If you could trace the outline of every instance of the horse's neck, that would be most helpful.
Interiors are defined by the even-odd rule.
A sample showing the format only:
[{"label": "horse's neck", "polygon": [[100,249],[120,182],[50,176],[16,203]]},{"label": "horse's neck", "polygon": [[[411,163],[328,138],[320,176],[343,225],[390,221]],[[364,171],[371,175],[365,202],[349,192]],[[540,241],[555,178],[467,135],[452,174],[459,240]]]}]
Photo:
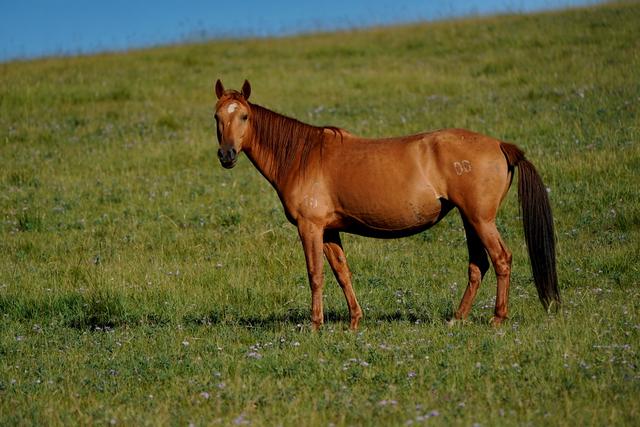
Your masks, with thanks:
[{"label": "horse's neck", "polygon": [[315,156],[316,149],[324,144],[324,129],[302,123],[294,119],[273,112],[257,105],[252,105],[255,109],[255,117],[256,121],[253,128],[251,142],[245,152],[254,165],[261,173],[279,192],[283,190],[283,186],[299,180],[291,179],[292,175],[297,176],[303,174]]},{"label": "horse's neck", "polygon": [[273,169],[269,166],[273,163],[273,155],[269,153],[261,146],[259,144],[253,143],[250,149],[244,149],[245,153],[255,168],[273,185],[275,182],[275,175],[271,169]]},{"label": "horse's neck", "polygon": [[245,151],[245,153],[256,169],[270,182],[272,186],[278,190],[280,186],[278,180],[277,167],[274,153],[270,151],[266,145],[260,143],[257,137],[253,139],[250,149]]}]

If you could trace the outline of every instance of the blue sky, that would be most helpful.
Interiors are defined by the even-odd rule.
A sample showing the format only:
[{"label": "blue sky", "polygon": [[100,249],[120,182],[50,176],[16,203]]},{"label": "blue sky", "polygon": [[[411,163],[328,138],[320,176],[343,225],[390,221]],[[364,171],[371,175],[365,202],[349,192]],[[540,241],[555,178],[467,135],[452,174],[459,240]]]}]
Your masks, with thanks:
[{"label": "blue sky", "polygon": [[299,0],[245,1],[163,0],[150,1],[122,0],[0,0],[0,61],[22,58],[126,49],[161,44],[220,37],[277,36],[319,30],[325,31],[337,29],[441,19],[460,16],[500,13],[517,13],[598,3],[598,0],[396,0],[327,0],[309,1]]}]

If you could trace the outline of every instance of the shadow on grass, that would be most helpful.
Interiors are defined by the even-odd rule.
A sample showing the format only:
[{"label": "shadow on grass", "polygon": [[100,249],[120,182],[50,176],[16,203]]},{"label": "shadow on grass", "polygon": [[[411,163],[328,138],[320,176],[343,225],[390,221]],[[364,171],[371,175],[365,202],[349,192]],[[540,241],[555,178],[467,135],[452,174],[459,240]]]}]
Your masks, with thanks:
[{"label": "shadow on grass", "polygon": [[[192,313],[184,316],[183,321],[185,325],[209,325],[230,324],[252,328],[270,328],[286,325],[301,327],[310,323],[310,312],[299,310],[261,315],[246,315],[216,310],[212,310],[201,314]],[[451,317],[452,311],[450,307],[442,307],[432,312],[416,312],[396,310],[392,311],[367,312],[361,322],[372,323],[414,323],[435,324],[444,322]],[[324,325],[341,324],[349,325],[350,317],[347,310],[330,310],[325,310]]]},{"label": "shadow on grass", "polygon": [[[187,313],[181,316],[174,312],[164,310],[158,307],[144,307],[132,306],[125,297],[112,292],[100,291],[93,291],[86,294],[72,293],[49,299],[41,298],[24,299],[0,296],[0,311],[10,318],[20,321],[51,322],[79,330],[98,330],[128,326],[142,325],[151,326],[164,326],[172,323],[195,327],[203,325],[232,325],[250,328],[263,328],[268,329],[285,326],[309,327],[310,321],[310,312],[304,309],[293,309],[262,314],[255,314],[243,312],[236,306]],[[451,316],[451,306],[443,302],[420,308],[405,308],[393,310],[375,309],[366,312],[363,321],[368,324],[377,323],[412,323],[435,324],[441,323]],[[325,314],[325,325],[349,325],[350,321],[349,313],[346,309],[326,309]]]}]

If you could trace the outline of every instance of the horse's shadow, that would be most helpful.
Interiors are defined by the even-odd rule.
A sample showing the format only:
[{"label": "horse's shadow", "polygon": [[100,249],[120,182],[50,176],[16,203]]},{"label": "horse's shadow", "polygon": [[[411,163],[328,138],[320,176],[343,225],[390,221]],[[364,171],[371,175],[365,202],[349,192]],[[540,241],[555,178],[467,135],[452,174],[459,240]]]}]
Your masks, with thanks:
[{"label": "horse's shadow", "polygon": [[[292,310],[287,312],[280,312],[263,315],[242,315],[236,314],[232,315],[217,311],[211,311],[203,315],[193,316],[185,316],[184,323],[190,325],[235,325],[249,328],[270,329],[285,326],[296,326],[301,329],[310,327],[310,315],[307,311],[297,310]],[[366,323],[395,323],[432,324],[445,322],[452,317],[452,308],[446,308],[434,313],[415,313],[397,310],[366,313],[363,319]],[[333,325],[337,326],[341,324],[348,328],[350,321],[348,311],[328,309],[324,313],[325,326]]]}]

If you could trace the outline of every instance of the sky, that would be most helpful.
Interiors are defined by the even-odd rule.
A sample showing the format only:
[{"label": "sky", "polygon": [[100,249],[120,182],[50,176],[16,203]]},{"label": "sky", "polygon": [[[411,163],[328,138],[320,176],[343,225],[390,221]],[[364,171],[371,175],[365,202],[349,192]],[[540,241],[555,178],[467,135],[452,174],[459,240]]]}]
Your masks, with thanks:
[{"label": "sky", "polygon": [[326,31],[422,21],[431,21],[457,17],[507,13],[520,13],[600,3],[599,0],[345,0],[267,0],[263,1],[253,0],[161,0],[149,1],[125,0],[0,0],[0,61],[48,56],[84,54],[105,51],[117,51],[156,45],[221,38],[266,37],[318,31]]}]

